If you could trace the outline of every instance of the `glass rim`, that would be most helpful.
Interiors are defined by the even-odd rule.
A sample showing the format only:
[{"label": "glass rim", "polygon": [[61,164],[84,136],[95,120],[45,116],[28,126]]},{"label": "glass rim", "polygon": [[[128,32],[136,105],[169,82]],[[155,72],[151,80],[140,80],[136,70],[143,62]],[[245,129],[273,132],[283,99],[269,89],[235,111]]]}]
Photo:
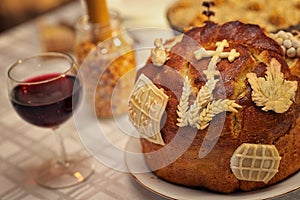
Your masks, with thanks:
[{"label": "glass rim", "polygon": [[[61,52],[43,52],[21,59],[20,59],[11,65],[10,66],[7,73],[9,79],[19,84],[26,85],[32,85],[50,82],[53,81],[54,81],[62,77],[65,77],[67,73],[71,71],[76,63],[75,62],[75,61],[69,54]],[[35,59],[39,57],[56,57],[66,58],[70,64],[70,68],[69,66],[68,69],[62,72],[59,72],[57,76],[45,80],[39,81],[30,82],[26,82],[23,80],[16,80],[16,79],[12,77],[11,73],[14,68],[18,66],[18,65],[30,60]]]}]

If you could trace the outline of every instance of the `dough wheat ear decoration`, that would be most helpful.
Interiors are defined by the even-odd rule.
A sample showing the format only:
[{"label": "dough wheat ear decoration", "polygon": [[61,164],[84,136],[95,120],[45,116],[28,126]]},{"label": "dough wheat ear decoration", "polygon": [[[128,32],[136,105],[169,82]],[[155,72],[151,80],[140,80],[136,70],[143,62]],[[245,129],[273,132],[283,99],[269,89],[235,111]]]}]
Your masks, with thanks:
[{"label": "dough wheat ear decoration", "polygon": [[227,58],[229,62],[233,62],[238,56],[239,58],[239,54],[234,48],[229,52],[224,52],[224,47],[229,47],[228,41],[224,40],[216,43],[217,49],[214,51],[207,51],[203,48],[201,48],[194,53],[195,57],[199,60],[206,57],[212,57],[207,69],[203,71],[207,79],[207,81],[205,85],[201,87],[194,102],[191,106],[188,105],[189,101],[189,97],[192,92],[192,87],[187,76],[184,82],[182,95],[180,99],[179,105],[177,107],[178,120],[177,126],[181,127],[190,125],[191,126],[201,130],[205,129],[209,124],[213,117],[225,111],[238,112],[237,109],[242,107],[240,105],[236,104],[234,100],[224,99],[213,100],[213,91],[219,79],[215,77],[220,76],[220,72],[216,69],[216,64],[223,58]]},{"label": "dough wheat ear decoration", "polygon": [[267,111],[271,110],[277,113],[283,113],[287,111],[292,104],[294,100],[298,84],[297,81],[288,81],[284,79],[284,75],[281,72],[281,65],[274,57],[271,61],[269,66],[267,67],[266,76],[257,78],[256,73],[247,73],[247,77],[252,89],[252,99],[258,107],[262,107],[262,110]]},{"label": "dough wheat ear decoration", "polygon": [[[200,89],[197,95],[196,101],[192,104],[189,113],[189,122],[191,126],[196,127],[199,129],[204,129],[203,122],[205,110],[203,110],[213,99],[213,97],[212,93],[215,88],[216,83],[220,80],[219,79],[215,79],[215,76],[220,76],[220,72],[216,69],[215,63],[211,61],[208,66],[207,70],[203,70],[205,71],[203,72],[206,76],[207,80],[206,84]],[[204,120],[208,123],[212,120]],[[204,113],[199,114],[201,113],[199,112],[203,111]],[[203,115],[201,118],[201,114]]]},{"label": "dough wheat ear decoration", "polygon": [[185,78],[185,79],[182,93],[179,104],[177,108],[178,108],[177,113],[179,117],[178,120],[177,126],[184,127],[182,126],[186,126],[189,124],[188,119],[189,111],[188,113],[189,105],[189,96],[190,96],[192,92],[192,88],[190,84],[190,81],[187,75]]}]

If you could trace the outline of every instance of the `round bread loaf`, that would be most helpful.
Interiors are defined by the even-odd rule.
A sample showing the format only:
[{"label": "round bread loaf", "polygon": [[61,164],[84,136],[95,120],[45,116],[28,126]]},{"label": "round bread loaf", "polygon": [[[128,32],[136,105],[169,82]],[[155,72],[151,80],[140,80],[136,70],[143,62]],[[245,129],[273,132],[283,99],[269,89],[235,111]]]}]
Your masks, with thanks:
[{"label": "round bread loaf", "polygon": [[[144,75],[168,97],[165,109],[160,121],[160,134],[163,144],[158,144],[146,138],[141,139],[142,148],[145,155],[145,159],[150,169],[159,177],[167,181],[184,186],[204,188],[223,193],[230,193],[238,190],[249,191],[268,186],[283,180],[300,170],[300,122],[298,118],[300,106],[300,94],[298,77],[292,75],[280,45],[266,35],[258,25],[246,24],[235,21],[219,25],[213,22],[208,22],[202,27],[196,27],[188,30],[180,41],[170,47],[164,64],[159,66],[149,59],[146,65],[138,71],[138,76]],[[230,61],[226,53],[215,62],[218,73],[214,74],[216,82],[212,92],[212,98],[206,107],[201,109],[207,109],[220,99],[226,99],[236,105],[233,109],[226,107],[223,112],[214,113],[209,122],[203,126],[193,124],[192,114],[188,112],[180,118],[179,106],[187,87],[185,85],[185,80],[189,81],[191,90],[187,102],[190,109],[197,98],[197,93],[206,85],[208,78],[206,71],[214,57],[208,55],[197,57],[197,49],[202,48],[213,53],[218,48],[215,44],[224,40],[228,41],[222,51],[227,52],[233,50],[239,54]],[[282,110],[276,98],[272,100],[273,109],[267,109],[267,105],[262,105],[254,100],[255,83],[261,81],[263,85],[269,85],[268,81],[275,81],[276,77],[270,78],[272,73],[268,69],[271,65],[279,66],[281,73],[276,75],[283,77],[284,83],[293,85],[294,93],[291,98],[286,98],[286,103],[291,102],[288,108]],[[251,167],[260,167],[274,161],[272,165],[275,169],[267,168],[264,173],[273,173],[268,180],[264,179],[255,180],[247,179],[246,175],[237,175],[236,168],[240,170],[239,166],[233,166],[240,154],[246,162],[251,157],[255,157],[254,153],[267,156],[257,164],[254,160]],[[150,152],[164,151],[166,145],[171,144],[174,137],[179,137],[174,149],[180,149],[181,141],[191,140],[190,144],[186,150],[166,166],[157,167],[157,163],[166,163],[166,156],[162,153],[151,156]],[[244,144],[248,152],[238,154],[237,149]],[[286,87],[277,86],[277,93],[287,91]],[[278,150],[274,153],[273,149],[267,154],[269,146]],[[249,73],[258,78],[250,81],[251,77]],[[272,85],[265,90],[271,90],[276,86]],[[185,124],[179,123],[187,119]],[[283,84],[283,80],[279,83],[277,85]],[[132,115],[130,121],[134,121]],[[168,155],[172,154],[169,149]]]}]

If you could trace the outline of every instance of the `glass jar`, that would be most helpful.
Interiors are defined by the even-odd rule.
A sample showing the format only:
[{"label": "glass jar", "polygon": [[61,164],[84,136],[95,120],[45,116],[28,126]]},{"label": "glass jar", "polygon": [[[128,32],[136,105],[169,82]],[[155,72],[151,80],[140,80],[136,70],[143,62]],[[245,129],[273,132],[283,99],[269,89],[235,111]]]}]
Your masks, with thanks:
[{"label": "glass jar", "polygon": [[135,57],[133,47],[133,41],[122,27],[121,18],[118,12],[114,11],[110,11],[110,26],[103,26],[100,24],[91,24],[87,15],[80,17],[76,25],[76,35],[75,54],[82,73],[86,91],[85,89],[87,99],[93,100],[94,109],[97,117],[107,117],[118,116],[127,112],[128,108],[128,99],[133,87],[136,74],[135,63]]}]

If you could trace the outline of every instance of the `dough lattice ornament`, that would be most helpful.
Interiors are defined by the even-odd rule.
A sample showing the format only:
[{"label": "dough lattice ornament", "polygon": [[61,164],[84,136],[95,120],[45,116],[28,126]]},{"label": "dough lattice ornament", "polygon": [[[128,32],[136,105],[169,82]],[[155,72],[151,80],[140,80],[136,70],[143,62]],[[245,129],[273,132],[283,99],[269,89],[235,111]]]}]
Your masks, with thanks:
[{"label": "dough lattice ornament", "polygon": [[244,143],[238,147],[235,151],[231,159],[230,166],[234,174],[239,180],[243,180],[261,182],[268,183],[274,176],[278,171],[279,166],[281,158],[279,155],[278,151],[274,145],[252,144]]},{"label": "dough lattice ornament", "polygon": [[138,131],[142,137],[152,142],[158,144],[163,145],[165,144],[160,133],[160,122],[168,101],[168,95],[164,94],[163,89],[159,89],[152,83],[153,82],[142,73],[136,83],[129,101],[129,118],[132,123]]}]

